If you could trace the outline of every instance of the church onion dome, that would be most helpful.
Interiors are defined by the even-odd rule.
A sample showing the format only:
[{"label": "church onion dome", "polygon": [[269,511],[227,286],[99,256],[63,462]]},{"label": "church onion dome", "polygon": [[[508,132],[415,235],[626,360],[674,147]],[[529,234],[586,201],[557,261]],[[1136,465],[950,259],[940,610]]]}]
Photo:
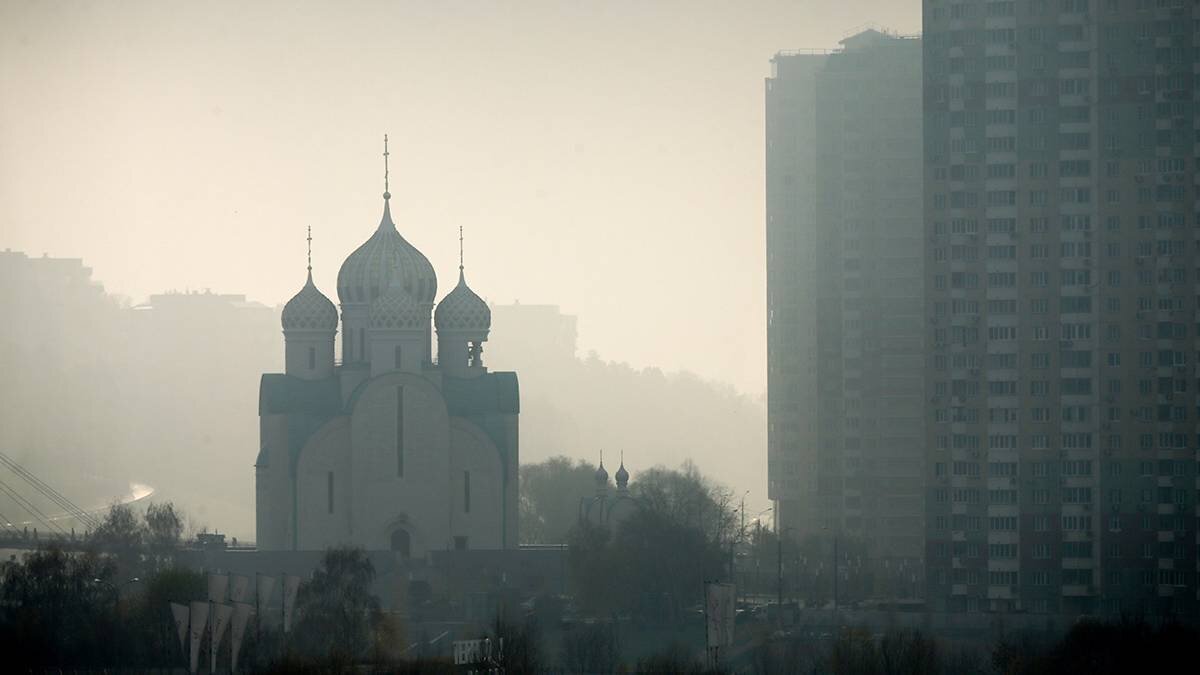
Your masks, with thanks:
[{"label": "church onion dome", "polygon": [[465,332],[479,334],[485,336],[490,329],[491,313],[489,306],[466,284],[461,266],[458,285],[437,304],[434,316],[434,322],[438,332]]},{"label": "church onion dome", "polygon": [[378,299],[397,279],[403,290],[413,296],[418,304],[432,305],[437,291],[436,273],[428,259],[399,234],[391,218],[389,205],[385,198],[384,212],[379,227],[369,239],[348,256],[339,270],[337,284],[338,297],[342,304],[367,303]]},{"label": "church onion dome", "polygon": [[602,459],[594,476],[598,486],[603,486],[607,484],[609,475],[603,464]]},{"label": "church onion dome", "polygon": [[368,316],[368,325],[371,329],[394,330],[424,330],[428,324],[428,314],[404,288],[399,282],[390,285],[370,306]]},{"label": "church onion dome", "polygon": [[629,473],[624,466],[622,461],[615,475],[615,480],[619,488],[625,488],[627,485],[630,477]]},{"label": "church onion dome", "polygon": [[335,331],[338,323],[338,313],[334,304],[314,286],[310,269],[307,282],[299,292],[287,302],[282,311],[281,321],[284,331],[299,330],[308,330]]}]

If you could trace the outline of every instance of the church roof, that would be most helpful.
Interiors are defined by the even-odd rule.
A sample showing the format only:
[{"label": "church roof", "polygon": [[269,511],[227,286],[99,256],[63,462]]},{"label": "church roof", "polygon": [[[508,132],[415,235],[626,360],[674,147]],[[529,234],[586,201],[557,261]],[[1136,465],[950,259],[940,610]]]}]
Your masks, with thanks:
[{"label": "church roof", "polygon": [[332,416],[341,413],[342,407],[339,377],[333,376],[320,380],[307,380],[285,374],[269,373],[262,376],[260,385],[259,408],[259,416],[297,413]]},{"label": "church roof", "polygon": [[466,417],[487,413],[520,414],[519,382],[515,372],[492,372],[478,377],[462,378],[443,376],[443,392],[450,415]]},{"label": "church roof", "polygon": [[461,265],[458,284],[437,305],[434,318],[435,326],[439,332],[448,331],[475,333],[486,339],[491,323],[491,312],[489,306],[466,283]]},{"label": "church roof", "polygon": [[306,282],[302,289],[286,303],[282,311],[281,323],[284,330],[310,330],[335,331],[338,323],[338,314],[336,308],[330,300],[315,287],[310,268]]},{"label": "church roof", "polygon": [[379,226],[370,238],[349,255],[339,270],[337,285],[337,293],[342,304],[365,303],[373,301],[385,292],[395,279],[418,303],[432,305],[438,288],[436,274],[429,260],[400,234],[392,220],[388,202],[385,198],[384,211]]},{"label": "church roof", "polygon": [[368,324],[371,328],[387,330],[425,330],[428,326],[428,309],[422,309],[413,296],[404,290],[395,278],[392,285],[369,306]]}]

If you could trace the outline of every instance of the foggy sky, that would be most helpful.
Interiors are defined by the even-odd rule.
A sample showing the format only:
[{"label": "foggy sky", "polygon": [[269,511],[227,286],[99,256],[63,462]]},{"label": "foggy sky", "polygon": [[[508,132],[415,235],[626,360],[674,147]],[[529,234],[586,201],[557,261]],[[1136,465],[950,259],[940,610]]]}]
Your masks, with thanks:
[{"label": "foggy sky", "polygon": [[304,228],[314,227],[314,278],[336,302],[334,282],[340,261],[373,232],[382,210],[382,133],[391,135],[393,212],[400,232],[429,257],[439,273],[439,297],[454,286],[458,225],[465,227],[467,277],[476,291],[492,302],[552,303],[580,317],[580,347],[635,364],[688,369],[756,394],[765,390],[765,292],[763,216],[763,84],[773,52],[794,47],[829,47],[867,21],[907,33],[920,29],[918,0],[815,2],[374,2],[306,3],[18,2],[0,1],[0,247],[86,259],[107,289],[139,301],[155,291],[189,288],[242,293],[268,304],[282,303],[304,283]]}]

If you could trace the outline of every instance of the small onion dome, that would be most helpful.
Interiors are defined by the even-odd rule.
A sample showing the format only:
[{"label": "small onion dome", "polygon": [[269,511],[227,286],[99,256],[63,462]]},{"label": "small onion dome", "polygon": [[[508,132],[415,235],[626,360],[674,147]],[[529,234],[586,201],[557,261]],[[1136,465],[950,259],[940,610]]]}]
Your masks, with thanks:
[{"label": "small onion dome", "polygon": [[427,258],[400,235],[391,219],[389,206],[386,200],[384,211],[379,227],[369,239],[348,256],[339,270],[337,288],[339,300],[343,304],[372,302],[392,285],[393,280],[398,280],[403,290],[411,294],[418,303],[432,305],[436,295],[437,281],[433,267]]},{"label": "small onion dome", "polygon": [[625,468],[622,461],[615,475],[615,478],[618,488],[624,489],[627,485],[630,477],[629,473]]},{"label": "small onion dome", "polygon": [[606,485],[609,477],[608,473],[604,467],[602,460],[595,474],[595,481],[600,486]]},{"label": "small onion dome", "polygon": [[470,332],[486,336],[490,328],[491,314],[489,306],[466,284],[463,272],[460,267],[459,283],[437,305],[433,320],[438,331]]},{"label": "small onion dome", "polygon": [[408,292],[398,283],[394,283],[369,306],[368,325],[371,329],[400,330],[424,329],[428,322],[428,315]]},{"label": "small onion dome", "polygon": [[282,311],[281,323],[284,330],[314,330],[335,331],[338,323],[338,313],[333,303],[317,289],[313,282],[310,269],[306,283],[299,292],[286,303]]}]

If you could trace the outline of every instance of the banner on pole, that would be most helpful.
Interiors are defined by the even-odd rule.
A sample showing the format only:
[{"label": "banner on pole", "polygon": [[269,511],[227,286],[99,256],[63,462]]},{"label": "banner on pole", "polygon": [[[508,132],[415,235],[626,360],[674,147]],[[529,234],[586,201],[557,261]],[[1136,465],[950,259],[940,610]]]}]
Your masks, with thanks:
[{"label": "banner on pole", "polygon": [[249,586],[249,576],[240,575],[232,575],[230,589],[229,600],[234,603],[245,602],[248,594]]},{"label": "banner on pole", "polygon": [[294,613],[294,607],[298,592],[301,580],[299,576],[285,574],[283,578],[283,629],[285,633],[290,631],[291,626]]},{"label": "banner on pole", "polygon": [[706,584],[706,608],[707,640],[709,647],[730,647],[733,643],[734,625],[736,608],[735,603],[734,584],[711,582]]},{"label": "banner on pole", "polygon": [[189,622],[190,647],[189,652],[189,672],[195,674],[198,668],[201,642],[206,628],[209,613],[210,603],[206,601],[192,601],[190,605]]},{"label": "banner on pole", "polygon": [[213,574],[208,574],[208,600],[212,602],[224,602],[229,580],[229,575]]},{"label": "banner on pole", "polygon": [[215,674],[217,657],[222,639],[225,631],[233,614],[234,610],[233,606],[221,603],[214,603],[213,607],[212,628],[210,638],[210,672]]},{"label": "banner on pole", "polygon": [[186,656],[188,652],[187,641],[188,637],[189,615],[190,611],[189,606],[179,603],[171,602],[170,607],[177,632],[179,640],[181,652]]},{"label": "banner on pole", "polygon": [[231,624],[231,673],[238,673],[239,655],[243,637],[250,617],[253,611],[253,606],[247,603],[240,602],[235,604]]}]

